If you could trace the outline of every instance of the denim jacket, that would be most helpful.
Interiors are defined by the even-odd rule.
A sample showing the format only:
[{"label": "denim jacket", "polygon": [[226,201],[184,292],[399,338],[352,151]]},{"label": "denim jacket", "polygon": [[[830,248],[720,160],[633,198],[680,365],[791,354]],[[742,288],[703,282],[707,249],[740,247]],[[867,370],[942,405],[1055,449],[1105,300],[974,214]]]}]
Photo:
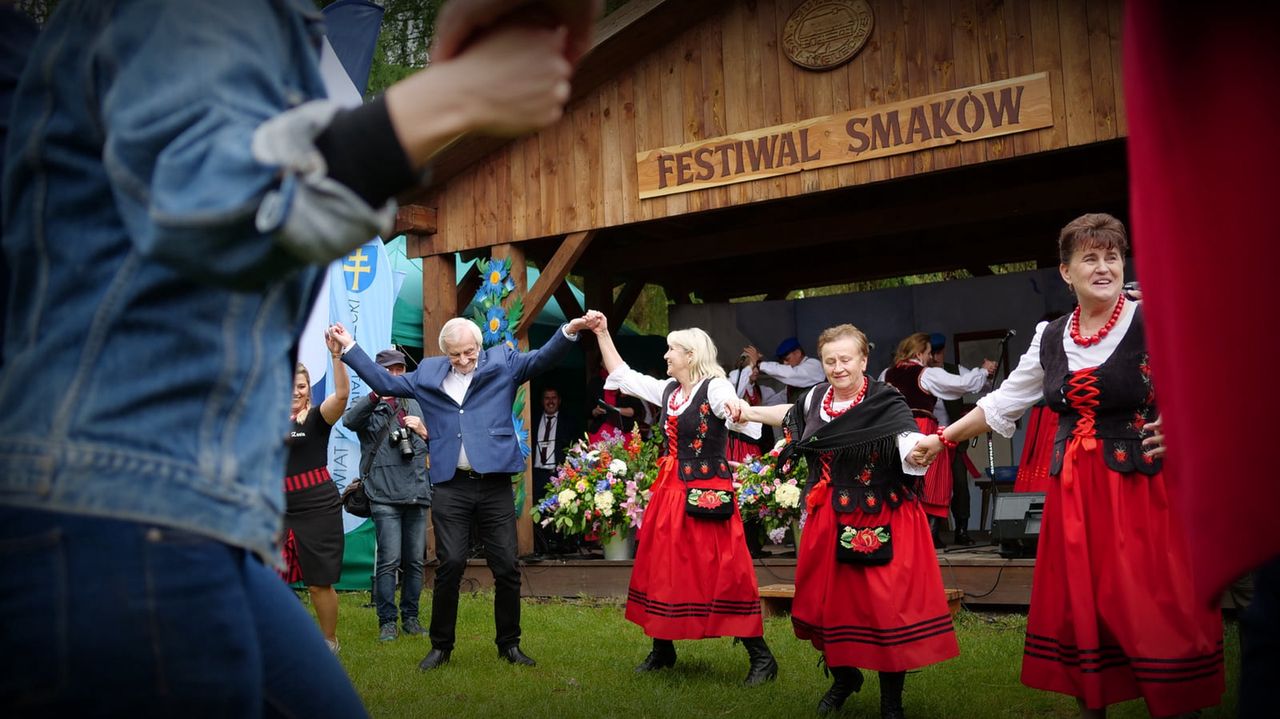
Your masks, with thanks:
[{"label": "denim jacket", "polygon": [[310,142],[333,115],[318,68],[322,21],[311,0],[63,0],[38,40],[17,89],[6,157],[3,238],[9,296],[0,394],[0,505],[115,518],[178,527],[272,557],[281,525],[284,460],[295,342],[313,299],[319,273],[313,264],[340,256],[384,229],[395,207],[371,208],[325,174],[323,158]]}]

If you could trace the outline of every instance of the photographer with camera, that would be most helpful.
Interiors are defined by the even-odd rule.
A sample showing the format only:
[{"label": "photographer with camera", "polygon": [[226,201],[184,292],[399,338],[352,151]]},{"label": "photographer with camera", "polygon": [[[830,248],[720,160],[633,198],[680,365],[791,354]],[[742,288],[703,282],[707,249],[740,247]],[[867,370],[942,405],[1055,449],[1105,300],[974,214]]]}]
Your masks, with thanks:
[{"label": "photographer with camera", "polygon": [[[374,591],[374,600],[379,623],[379,641],[392,641],[398,637],[395,599],[396,569],[402,572],[399,612],[402,630],[406,635],[417,636],[425,633],[418,619],[419,599],[422,588],[426,531],[426,515],[431,495],[426,462],[428,432],[416,400],[379,396],[371,391],[365,398],[353,404],[343,417],[344,425],[358,434],[361,445],[361,474],[375,526],[377,546]],[[385,349],[377,353],[375,361],[392,375],[403,375],[406,370],[405,356],[396,349]]]}]

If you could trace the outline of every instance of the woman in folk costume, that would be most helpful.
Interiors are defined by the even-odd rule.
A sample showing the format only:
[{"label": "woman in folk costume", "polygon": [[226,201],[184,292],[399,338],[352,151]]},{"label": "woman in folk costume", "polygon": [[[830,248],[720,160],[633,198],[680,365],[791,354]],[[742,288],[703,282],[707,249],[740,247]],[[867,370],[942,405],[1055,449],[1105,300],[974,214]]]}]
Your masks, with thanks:
[{"label": "woman in folk costume", "polygon": [[992,429],[1007,437],[1013,434],[1015,420],[1043,395],[1060,418],[1043,515],[1023,660],[1022,681],[1029,686],[1076,696],[1084,717],[1103,716],[1107,705],[1142,696],[1152,716],[1172,716],[1217,704],[1224,689],[1221,618],[1218,612],[1193,600],[1187,542],[1177,514],[1171,508],[1162,466],[1163,449],[1154,435],[1144,440],[1158,417],[1148,365],[1141,308],[1122,295],[1124,259],[1128,244],[1123,224],[1107,214],[1086,214],[1064,226],[1059,239],[1060,271],[1079,303],[1074,313],[1038,326],[1029,349],[1000,389],[978,401],[978,409],[916,447],[925,462],[947,445]]},{"label": "woman in folk costume", "polygon": [[[617,353],[603,318],[595,329],[604,365],[609,372],[607,385],[661,407],[661,415],[653,430],[665,433],[666,445],[638,539],[639,544],[631,578],[625,616],[654,640],[652,650],[636,671],[646,672],[673,666],[677,658],[673,641],[727,636],[741,638],[751,663],[745,683],[752,686],[776,678],[778,667],[764,639],[757,582],[738,511],[725,451],[728,434],[726,407],[737,399],[716,360],[716,348],[704,331],[694,328],[670,332],[665,356],[669,379],[659,380],[631,370]],[[735,426],[731,428],[758,436],[759,425]]]},{"label": "woman in folk costume", "polygon": [[864,333],[846,323],[823,331],[817,342],[826,380],[800,397],[796,404],[756,408],[739,401],[734,413],[738,418],[783,425],[789,440],[778,460],[784,468],[800,453],[807,457],[810,474],[807,496],[808,520],[801,535],[792,616],[795,634],[820,650],[834,681],[817,706],[820,713],[836,712],[864,682],[859,668],[879,671],[882,718],[903,717],[902,694],[906,672],[957,656],[959,651],[927,520],[917,492],[925,468],[911,463],[911,450],[923,439],[900,392],[865,375],[868,346]]},{"label": "woman in folk costume", "polygon": [[[929,334],[915,333],[903,339],[896,348],[894,365],[884,373],[884,381],[899,390],[907,401],[920,432],[929,435],[935,433],[939,426],[934,410],[940,400],[957,400],[967,393],[977,393],[983,389],[996,366],[993,360],[984,360],[981,367],[966,370],[961,374],[953,374],[939,367],[928,366],[932,351]],[[934,530],[932,534],[935,547],[942,547],[937,531],[937,524],[945,521],[949,514],[953,484],[951,450],[947,449],[944,456],[930,467],[924,481],[922,500],[924,509]]]}]

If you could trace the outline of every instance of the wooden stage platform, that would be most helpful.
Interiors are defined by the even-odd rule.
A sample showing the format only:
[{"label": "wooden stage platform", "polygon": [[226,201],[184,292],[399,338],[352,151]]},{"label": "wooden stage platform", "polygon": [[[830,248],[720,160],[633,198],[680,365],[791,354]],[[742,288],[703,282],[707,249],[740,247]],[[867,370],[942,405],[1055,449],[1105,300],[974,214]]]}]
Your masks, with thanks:
[{"label": "wooden stage platform", "polygon": [[[969,548],[952,548],[938,553],[944,586],[964,591],[964,606],[1016,609],[1029,605],[1034,559],[1003,559],[993,546]],[[531,597],[580,597],[625,599],[633,561],[618,561],[575,556],[571,557],[549,557],[522,563],[523,595]],[[757,578],[760,586],[794,583],[796,559],[776,553],[772,556],[754,560]],[[462,591],[474,591],[492,588],[492,579],[483,559],[471,559],[468,564],[463,581]],[[425,586],[430,587],[434,577],[434,564],[426,566]]]}]

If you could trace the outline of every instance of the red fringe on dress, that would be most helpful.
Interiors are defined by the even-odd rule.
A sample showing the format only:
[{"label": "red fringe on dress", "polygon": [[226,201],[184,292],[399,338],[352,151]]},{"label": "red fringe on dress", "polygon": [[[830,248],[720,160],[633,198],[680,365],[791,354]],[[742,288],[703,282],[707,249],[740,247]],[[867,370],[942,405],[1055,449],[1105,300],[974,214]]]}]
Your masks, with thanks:
[{"label": "red fringe on dress", "polygon": [[1058,414],[1046,405],[1037,405],[1032,408],[1028,416],[1024,445],[1019,463],[1013,492],[1047,492],[1049,484],[1049,473],[1058,423]]},{"label": "red fringe on dress", "polygon": [[[921,500],[923,510],[928,515],[945,519],[949,516],[953,489],[952,464],[955,450],[944,447],[929,467],[924,478]],[[915,420],[920,432],[926,435],[935,434],[939,425],[934,417],[915,416]]]},{"label": "red fringe on dress", "polygon": [[1224,690],[1222,624],[1219,612],[1195,601],[1185,536],[1176,513],[1171,511],[1164,475],[1119,474],[1104,465],[1101,443],[1089,437],[1073,437],[1067,446],[1060,478],[1049,483],[1035,569],[1021,680],[1028,686],[1076,696],[1093,709],[1142,696],[1152,716],[1170,716],[1218,704]]},{"label": "red fringe on dress", "polygon": [[692,487],[732,490],[731,481],[723,478],[685,483],[676,476],[675,459],[666,456],[659,461],[659,474],[643,519],[625,610],[625,618],[641,626],[649,637],[671,640],[698,639],[723,636],[756,637],[763,633],[758,586],[740,518],[736,511],[726,520],[696,518],[685,514],[685,489]]},{"label": "red fringe on dress", "polygon": [[911,670],[958,656],[959,650],[926,517],[918,502],[905,502],[895,510],[885,507],[879,515],[850,512],[848,525],[858,527],[880,526],[888,522],[895,557],[883,566],[857,566],[836,560],[836,518],[830,504],[830,487],[825,481],[812,489],[809,496],[810,513],[801,535],[792,618],[795,636],[811,641],[824,655],[828,666],[855,666],[863,669],[890,672]]}]

